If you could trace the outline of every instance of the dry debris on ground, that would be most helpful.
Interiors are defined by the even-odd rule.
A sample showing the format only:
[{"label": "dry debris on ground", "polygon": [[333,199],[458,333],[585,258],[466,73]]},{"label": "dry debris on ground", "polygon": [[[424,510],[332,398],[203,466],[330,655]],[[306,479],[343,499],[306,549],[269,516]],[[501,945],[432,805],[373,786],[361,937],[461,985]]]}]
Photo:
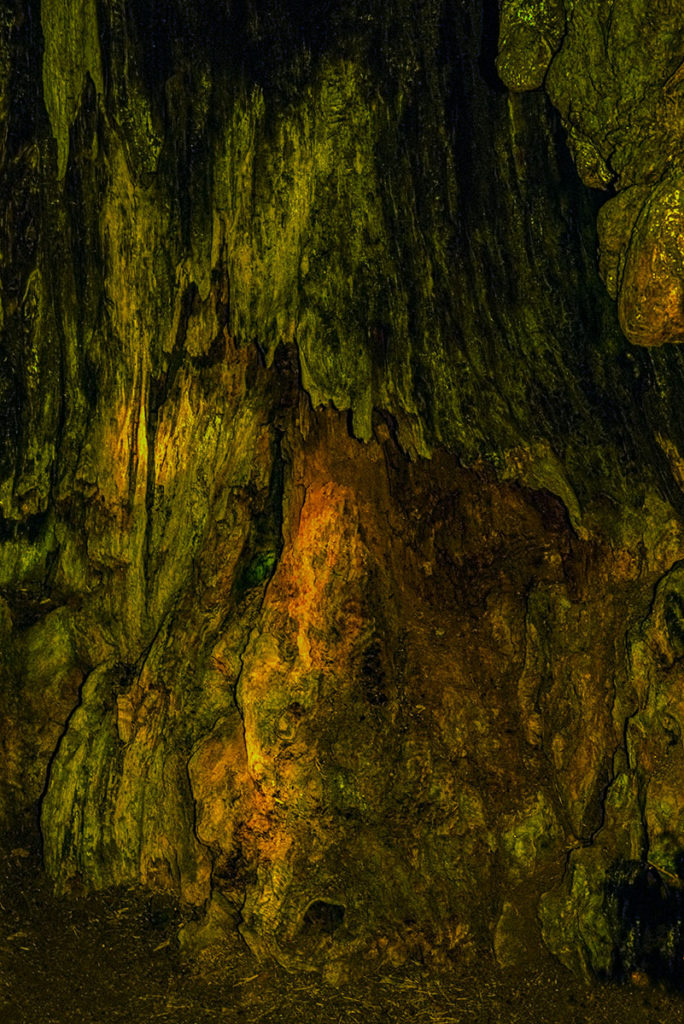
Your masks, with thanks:
[{"label": "dry debris on ground", "polygon": [[111,892],[66,900],[52,897],[32,858],[19,849],[0,859],[0,1024],[291,1024],[343,1024],[533,1024],[654,1024],[680,1023],[684,1016],[684,995],[647,984],[587,986],[549,959],[534,970],[500,971],[487,952],[440,969],[411,961],[400,969],[370,968],[367,963],[351,963],[346,977],[334,986],[317,974],[288,973],[274,963],[258,963],[240,939],[207,949],[192,961],[180,955],[177,940],[178,913],[171,901],[137,891]]}]

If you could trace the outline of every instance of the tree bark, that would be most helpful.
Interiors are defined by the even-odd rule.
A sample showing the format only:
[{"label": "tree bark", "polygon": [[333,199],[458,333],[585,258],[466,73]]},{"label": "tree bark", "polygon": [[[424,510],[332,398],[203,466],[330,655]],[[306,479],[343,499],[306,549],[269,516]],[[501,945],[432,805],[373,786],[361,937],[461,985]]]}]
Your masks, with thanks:
[{"label": "tree bark", "polygon": [[[182,931],[189,947],[237,924],[253,950],[307,969],[363,949],[380,958],[455,953],[470,943],[492,942],[502,964],[533,955],[541,940],[570,966],[606,973],[643,959],[621,911],[648,870],[678,878],[684,841],[681,817],[684,504],[684,363],[677,347],[632,348],[622,334],[648,345],[678,338],[675,184],[630,155],[627,118],[618,193],[599,213],[602,285],[596,258],[598,195],[617,95],[593,119],[591,161],[570,113],[596,67],[607,76],[600,46],[578,58],[579,18],[599,19],[593,0],[544,5],[546,21],[528,25],[522,4],[504,3],[499,79],[497,5],[489,0],[398,0],[301,6],[290,0],[151,4],[139,0],[4,0],[0,25],[0,445],[1,819],[6,833],[39,824],[46,868],[63,893],[130,883],[175,892],[203,914]],[[681,58],[673,32],[656,39],[662,74]],[[640,0],[631,0],[632,19],[613,27],[626,61]],[[652,251],[664,254],[650,321]],[[583,185],[542,82],[561,113]],[[633,123],[641,141],[651,106]]]}]

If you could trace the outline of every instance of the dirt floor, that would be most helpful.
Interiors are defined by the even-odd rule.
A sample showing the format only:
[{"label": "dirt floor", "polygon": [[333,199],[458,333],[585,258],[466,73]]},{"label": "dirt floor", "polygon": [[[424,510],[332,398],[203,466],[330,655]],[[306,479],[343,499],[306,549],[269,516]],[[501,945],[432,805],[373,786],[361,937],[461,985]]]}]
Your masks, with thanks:
[{"label": "dirt floor", "polygon": [[403,1024],[505,1024],[666,1024],[684,1021],[684,996],[646,983],[587,986],[550,959],[531,971],[500,971],[489,954],[475,955],[440,970],[413,962],[395,970],[369,968],[367,963],[352,967],[347,981],[340,985],[327,984],[318,974],[290,974],[272,963],[258,963],[238,937],[224,947],[212,947],[192,962],[180,954],[177,941],[177,912],[171,903],[136,892],[119,892],[62,901],[52,897],[31,853],[21,848],[0,856],[0,1024],[259,1024],[342,1024]]}]

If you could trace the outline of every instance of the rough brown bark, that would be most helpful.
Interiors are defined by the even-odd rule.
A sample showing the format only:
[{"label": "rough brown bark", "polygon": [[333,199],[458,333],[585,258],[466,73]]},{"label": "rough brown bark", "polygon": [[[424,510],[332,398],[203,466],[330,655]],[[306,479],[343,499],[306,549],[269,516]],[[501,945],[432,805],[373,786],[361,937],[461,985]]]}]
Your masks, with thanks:
[{"label": "rough brown bark", "polygon": [[[329,5],[315,14],[294,4],[170,4],[165,18],[140,0],[5,1],[0,27],[2,430],[0,509],[1,750],[0,813],[7,833],[39,817],[46,866],[59,891],[133,883],[178,893],[198,914],[182,933],[192,947],[237,924],[254,950],[305,968],[363,949],[394,956],[492,941],[502,964],[532,954],[541,939],[567,963],[601,972],[623,969],[644,958],[619,912],[652,860],[662,880],[678,873],[683,839],[679,822],[682,505],[682,363],[678,351],[629,349],[595,268],[595,200],[578,181],[551,108],[541,94],[508,94],[495,74],[496,5],[442,0]],[[498,67],[516,88],[534,86],[560,37],[551,5],[539,42]],[[632,216],[636,182],[601,212],[602,273],[615,296],[621,252],[611,225]],[[623,280],[641,280],[640,259],[628,257]],[[507,7],[501,28],[527,45]]]}]

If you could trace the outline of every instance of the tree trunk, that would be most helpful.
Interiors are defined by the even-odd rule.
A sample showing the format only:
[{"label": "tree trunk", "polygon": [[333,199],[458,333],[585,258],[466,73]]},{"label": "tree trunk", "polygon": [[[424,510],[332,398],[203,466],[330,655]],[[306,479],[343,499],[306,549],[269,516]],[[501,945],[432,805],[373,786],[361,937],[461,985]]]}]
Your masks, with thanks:
[{"label": "tree trunk", "polygon": [[[392,958],[492,942],[501,963],[534,955],[540,940],[569,965],[605,973],[644,964],[664,970],[679,948],[679,913],[663,888],[679,875],[684,845],[681,668],[684,651],[684,363],[677,348],[632,348],[622,335],[646,345],[680,338],[677,170],[662,178],[677,141],[663,119],[648,161],[643,146],[657,104],[621,121],[618,86],[592,109],[586,81],[613,73],[596,0],[549,4],[544,24],[528,22],[525,4],[504,2],[499,73],[495,0],[373,0],[300,5],[291,0],[197,0],[2,0],[0,31],[0,596],[0,817],[7,835],[39,823],[46,869],[61,892],[137,883],[178,893],[194,917],[182,934],[189,947],[236,925],[253,950],[306,969],[360,950]],[[684,55],[664,2],[646,75],[669,74]],[[651,939],[661,924],[630,908],[646,877],[659,887],[668,939]],[[644,0],[632,0],[609,31],[627,63]],[[595,221],[603,197],[580,182],[543,82],[570,132],[570,148],[586,184],[619,192],[600,212],[601,283]]]}]

